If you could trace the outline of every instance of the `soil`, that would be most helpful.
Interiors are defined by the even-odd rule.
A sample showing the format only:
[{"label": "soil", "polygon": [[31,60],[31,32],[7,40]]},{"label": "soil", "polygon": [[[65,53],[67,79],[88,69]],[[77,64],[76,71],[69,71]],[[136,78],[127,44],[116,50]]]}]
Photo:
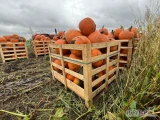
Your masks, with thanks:
[{"label": "soil", "polygon": [[[36,58],[35,57],[27,59],[20,59],[18,60],[5,63],[0,63],[0,110],[4,110],[10,112],[26,115],[29,115],[30,120],[48,120],[48,119],[53,117],[54,116],[58,108],[59,109],[63,108],[62,116],[63,116],[63,111],[67,117],[67,119],[71,120],[79,116],[75,115],[77,114],[73,114],[73,110],[79,114],[83,113],[86,109],[84,106],[84,101],[72,92],[69,90],[65,90],[64,85],[63,85],[59,82],[55,80],[53,80],[50,68],[49,58],[45,56],[40,57]],[[24,118],[17,115],[9,114],[5,112],[0,112],[0,120],[19,120],[19,118]],[[66,106],[75,106],[72,108],[70,107],[66,108]]]}]

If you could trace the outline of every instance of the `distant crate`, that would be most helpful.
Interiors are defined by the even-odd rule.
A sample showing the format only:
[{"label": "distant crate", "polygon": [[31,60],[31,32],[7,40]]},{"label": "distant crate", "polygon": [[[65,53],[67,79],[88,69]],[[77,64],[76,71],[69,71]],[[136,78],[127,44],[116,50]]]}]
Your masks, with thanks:
[{"label": "distant crate", "polygon": [[41,41],[37,40],[33,40],[32,42],[34,50],[34,52],[36,56],[37,57],[41,55],[48,55],[49,53],[48,48],[48,44],[53,43],[55,42],[52,40],[45,40]]},{"label": "distant crate", "polygon": [[26,42],[2,42],[4,43],[0,43],[0,55],[2,59],[3,62],[9,61],[22,58],[28,58],[28,53],[26,45]]},{"label": "distant crate", "polygon": [[[65,44],[63,45],[49,44],[49,53],[50,57],[51,69],[53,77],[53,79],[56,79],[66,86],[65,87],[70,89],[83,99],[85,100],[85,104],[88,108],[90,104],[90,102],[92,103],[93,102],[93,98],[99,94],[99,93],[105,89],[107,90],[109,84],[117,78],[119,69],[118,65],[119,63],[120,42],[107,42],[103,43],[85,44]],[[67,55],[63,55],[63,51],[64,49],[71,50],[77,50],[82,51],[82,59],[76,59],[72,58]],[[93,57],[91,55],[91,50],[94,49],[103,49],[104,53],[100,55]],[[69,64],[70,63],[74,65],[72,66],[77,66],[77,64],[80,68],[79,71],[72,70],[65,64]],[[98,62],[101,61],[105,63],[100,66],[96,68],[93,68],[93,63]],[[74,81],[69,80],[66,76],[68,74],[74,77]],[[56,64],[54,60],[60,60],[61,65]],[[55,53],[55,49],[59,50],[60,54]],[[103,73],[100,76],[99,73]]]}]

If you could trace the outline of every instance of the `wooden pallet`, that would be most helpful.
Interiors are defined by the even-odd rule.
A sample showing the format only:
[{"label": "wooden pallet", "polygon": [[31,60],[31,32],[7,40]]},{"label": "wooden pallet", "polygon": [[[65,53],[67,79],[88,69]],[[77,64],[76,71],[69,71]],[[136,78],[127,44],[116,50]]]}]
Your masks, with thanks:
[{"label": "wooden pallet", "polygon": [[43,40],[45,41],[33,40],[32,42],[34,50],[34,52],[36,56],[37,57],[43,55],[48,55],[49,53],[48,48],[48,44],[53,43],[55,42],[53,40],[47,41]]},{"label": "wooden pallet", "polygon": [[[85,104],[88,108],[90,106],[89,102],[93,103],[93,98],[99,94],[103,89],[107,90],[109,84],[116,79],[118,75],[119,67],[118,68],[119,62],[120,42],[107,42],[105,43],[85,44],[81,44],[77,45],[69,44],[61,45],[49,44],[49,53],[50,57],[51,69],[53,77],[53,79],[56,79],[66,86],[65,87],[70,89],[83,99],[85,100]],[[62,49],[66,49],[73,50],[71,49],[81,50],[82,52],[82,60],[74,59],[62,55]],[[64,62],[68,62],[79,65],[83,68],[83,74],[76,72],[64,67]],[[76,77],[80,80],[83,81],[84,86],[80,86],[71,81],[66,78],[66,73]],[[104,54],[95,57],[91,57],[91,49],[96,49],[94,48],[99,49],[104,48],[107,52]],[[109,64],[105,64],[97,68],[92,68],[92,63],[93,63],[100,60],[104,60]],[[104,70],[107,72],[102,76],[93,81],[92,76],[97,74],[98,73],[103,71]],[[57,64],[56,64],[51,60],[56,59],[62,60],[61,61],[61,66]],[[113,46],[117,46],[117,50],[111,52],[109,48]],[[94,90],[95,85],[96,85],[101,82],[103,80],[103,84],[99,87],[95,89]],[[58,67],[61,71],[62,72],[58,72],[53,69],[53,67]],[[58,48],[60,52],[60,54],[56,54],[54,48]],[[112,66],[112,65],[116,66],[110,72],[108,67]],[[110,59],[113,58],[115,59]]]},{"label": "wooden pallet", "polygon": [[28,58],[28,53],[26,45],[26,42],[2,42],[4,43],[0,43],[0,55],[2,59],[3,62],[9,61],[22,58]]}]

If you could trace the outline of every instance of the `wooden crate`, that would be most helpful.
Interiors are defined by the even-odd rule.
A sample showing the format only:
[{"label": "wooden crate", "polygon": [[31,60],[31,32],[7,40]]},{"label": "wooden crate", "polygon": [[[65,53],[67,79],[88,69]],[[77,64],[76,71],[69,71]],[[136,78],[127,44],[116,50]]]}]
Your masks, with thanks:
[{"label": "wooden crate", "polygon": [[36,56],[37,57],[41,55],[48,55],[49,53],[48,48],[48,44],[53,43],[55,42],[53,40],[47,41],[43,40],[45,41],[33,40],[32,42],[34,50],[34,52]]},{"label": "wooden crate", "polygon": [[[123,69],[130,66],[131,62],[132,54],[133,43],[132,45],[133,40],[116,40],[121,43],[120,52],[119,67],[119,69]],[[122,57],[123,60],[121,60]]]},{"label": "wooden crate", "polygon": [[[70,89],[83,99],[85,100],[85,104],[88,108],[90,104],[90,101],[92,104],[94,98],[103,90],[107,90],[108,86],[111,82],[117,78],[119,69],[118,67],[119,63],[119,60],[120,42],[108,42],[104,43],[86,44],[81,44],[77,45],[69,44],[62,45],[50,44],[49,47],[50,61],[51,65],[51,69],[53,77],[53,79],[56,79],[66,86],[65,87]],[[81,50],[82,52],[82,60],[74,59],[62,55],[62,49],[66,49],[73,50],[71,49]],[[64,67],[64,62],[68,62],[79,65],[83,68],[83,74],[78,73],[69,69]],[[66,78],[66,73],[76,77],[82,81],[84,86],[80,86],[71,81]],[[102,49],[102,48],[106,50],[107,52],[101,55],[95,57],[91,57],[91,49]],[[92,69],[92,63],[93,63],[100,60],[105,60],[107,64],[103,64],[103,65],[97,68]],[[92,76],[98,73],[103,71],[104,69],[106,72],[104,75],[99,78],[95,79],[97,80],[92,81]],[[52,62],[53,59],[57,59],[61,60],[61,66]],[[95,89],[94,90],[95,85],[96,85],[103,80],[103,84],[99,87]],[[110,48],[114,46],[117,46],[117,50],[110,52]],[[62,72],[60,73],[56,71],[52,68],[56,67],[59,68]],[[56,54],[54,48],[58,48],[60,52],[60,54]],[[112,66],[112,65],[116,66],[111,70],[109,72],[109,67]]]},{"label": "wooden crate", "polygon": [[24,58],[28,58],[28,53],[26,45],[26,42],[2,42],[4,43],[0,43],[0,55],[2,59],[3,63],[4,62],[16,59]]}]

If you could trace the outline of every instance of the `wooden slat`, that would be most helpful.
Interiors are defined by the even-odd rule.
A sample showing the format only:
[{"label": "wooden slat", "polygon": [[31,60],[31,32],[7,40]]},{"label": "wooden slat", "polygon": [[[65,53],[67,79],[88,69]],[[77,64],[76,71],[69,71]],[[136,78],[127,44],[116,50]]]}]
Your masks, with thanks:
[{"label": "wooden slat", "polygon": [[120,60],[119,63],[127,63],[127,61],[124,61]]},{"label": "wooden slat", "polygon": [[101,71],[105,70],[106,68],[106,64],[102,66],[92,70],[92,76],[100,72]]},{"label": "wooden slat", "polygon": [[104,74],[104,75],[100,77],[92,82],[92,87],[93,87],[106,78],[106,74]]},{"label": "wooden slat", "polygon": [[120,56],[124,56],[127,57],[127,54],[120,54]]},{"label": "wooden slat", "polygon": [[102,60],[106,58],[106,54],[101,54],[103,55],[96,56],[91,58],[92,63],[93,62],[96,62],[100,60]]},{"label": "wooden slat", "polygon": [[16,54],[5,54],[4,57],[8,56],[12,56]]},{"label": "wooden slat", "polygon": [[109,66],[111,66],[117,63],[118,62],[117,58],[116,60],[111,60],[113,61],[109,62]]},{"label": "wooden slat", "polygon": [[116,79],[116,75],[115,75],[108,80],[108,84],[109,84],[114,80]]},{"label": "wooden slat", "polygon": [[16,59],[16,57],[14,58],[6,58],[3,60],[11,60]]},{"label": "wooden slat", "polygon": [[114,73],[117,69],[118,68],[113,68],[115,69],[110,70],[108,74],[108,76]]},{"label": "wooden slat", "polygon": [[65,68],[65,72],[80,79],[80,80],[85,81],[82,79],[84,79],[83,75],[80,74],[69,69]]},{"label": "wooden slat", "polygon": [[93,92],[92,93],[92,98],[93,98],[104,89],[106,88],[106,84],[104,84],[102,85]]},{"label": "wooden slat", "polygon": [[[84,99],[85,98],[84,95],[84,89],[83,89],[69,80],[67,78],[67,87],[68,87],[78,95],[82,98]],[[63,79],[63,75],[62,75],[55,71],[53,71],[55,78],[63,84],[65,84],[64,80]]]},{"label": "wooden slat", "polygon": [[84,89],[77,85],[71,81],[67,79],[67,87],[71,89],[73,91],[79,96],[83,99],[85,99],[85,96]]}]

